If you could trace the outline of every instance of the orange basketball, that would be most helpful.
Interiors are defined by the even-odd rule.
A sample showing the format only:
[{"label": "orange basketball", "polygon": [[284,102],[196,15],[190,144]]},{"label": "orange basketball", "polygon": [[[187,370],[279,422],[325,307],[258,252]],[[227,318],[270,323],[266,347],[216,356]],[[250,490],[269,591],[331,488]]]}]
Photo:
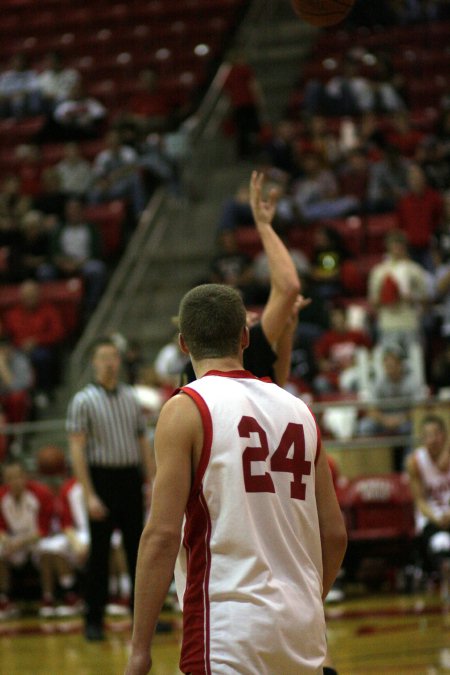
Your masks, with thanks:
[{"label": "orange basketball", "polygon": [[66,468],[66,463],[64,451],[57,446],[51,445],[47,445],[39,449],[37,453],[37,468],[39,473],[43,475],[55,475],[64,473]]},{"label": "orange basketball", "polygon": [[318,27],[324,27],[334,25],[342,21],[354,5],[355,0],[291,0],[294,10],[305,22]]}]

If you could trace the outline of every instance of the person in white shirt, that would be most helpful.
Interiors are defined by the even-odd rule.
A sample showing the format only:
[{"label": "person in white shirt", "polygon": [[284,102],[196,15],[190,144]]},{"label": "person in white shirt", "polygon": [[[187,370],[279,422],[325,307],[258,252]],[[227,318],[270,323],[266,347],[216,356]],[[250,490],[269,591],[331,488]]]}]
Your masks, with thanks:
[{"label": "person in white shirt", "polygon": [[58,52],[50,52],[45,56],[44,63],[44,68],[38,77],[38,84],[44,105],[50,112],[56,104],[68,98],[73,90],[74,86],[80,82],[80,75],[78,71],[72,68],[64,68],[61,56]]}]

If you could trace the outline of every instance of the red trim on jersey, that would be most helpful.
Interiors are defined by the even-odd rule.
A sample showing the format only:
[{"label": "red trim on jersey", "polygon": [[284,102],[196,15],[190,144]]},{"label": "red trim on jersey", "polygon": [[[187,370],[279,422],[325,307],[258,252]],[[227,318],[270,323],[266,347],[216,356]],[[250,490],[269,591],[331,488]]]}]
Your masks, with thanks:
[{"label": "red trim on jersey", "polygon": [[201,416],[203,431],[203,445],[191,492],[192,494],[199,489],[207,466],[209,462],[213,435],[213,430],[211,417],[209,409],[206,403],[200,394],[196,391],[187,386],[180,389],[180,391],[186,394],[193,400],[197,407]]},{"label": "red trim on jersey", "polygon": [[75,526],[71,506],[69,500],[69,495],[74,486],[77,484],[76,478],[70,478],[60,488],[58,505],[59,509],[59,514],[61,522],[61,527],[64,529]]},{"label": "red trim on jersey", "polygon": [[183,640],[181,653],[180,668],[183,672],[194,672],[199,675],[211,675],[210,658],[209,581],[211,562],[210,544],[211,522],[208,507],[202,491],[202,480],[210,458],[213,434],[212,420],[209,409],[204,400],[196,391],[186,386],[180,390],[190,396],[196,405],[201,416],[204,436],[202,451],[187,506],[183,542],[187,556],[187,572],[186,587],[183,600]]}]

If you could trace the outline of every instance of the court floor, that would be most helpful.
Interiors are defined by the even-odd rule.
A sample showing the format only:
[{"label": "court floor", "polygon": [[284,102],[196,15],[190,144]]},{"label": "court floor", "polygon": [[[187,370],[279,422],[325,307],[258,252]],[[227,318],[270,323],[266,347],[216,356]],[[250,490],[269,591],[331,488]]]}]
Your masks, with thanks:
[{"label": "court floor", "polygon": [[[400,675],[404,673],[411,675],[435,675],[450,672],[450,608],[443,607],[437,594],[410,595],[406,596],[382,593],[347,600],[326,608],[330,650],[340,675]],[[111,620],[108,625],[106,642],[100,643],[88,643],[82,638],[80,618],[62,620],[50,619],[45,621],[30,617],[0,623],[0,674],[5,675],[117,675],[122,674],[126,662],[130,635],[130,620],[126,618]],[[172,632],[156,636],[153,654],[154,666],[152,672],[156,675],[179,675],[178,664],[180,632],[180,617],[176,614],[164,614],[163,618],[173,624]]]}]

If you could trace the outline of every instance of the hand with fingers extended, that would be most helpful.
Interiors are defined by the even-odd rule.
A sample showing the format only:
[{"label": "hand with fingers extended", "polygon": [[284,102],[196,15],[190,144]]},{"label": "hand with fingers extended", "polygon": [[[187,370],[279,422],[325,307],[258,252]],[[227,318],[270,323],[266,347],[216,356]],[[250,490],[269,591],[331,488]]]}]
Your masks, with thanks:
[{"label": "hand with fingers extended", "polygon": [[264,174],[253,170],[250,181],[250,203],[253,215],[257,228],[266,225],[271,225],[273,221],[276,211],[277,203],[281,192],[276,188],[270,189],[266,199],[263,194],[264,184]]}]

